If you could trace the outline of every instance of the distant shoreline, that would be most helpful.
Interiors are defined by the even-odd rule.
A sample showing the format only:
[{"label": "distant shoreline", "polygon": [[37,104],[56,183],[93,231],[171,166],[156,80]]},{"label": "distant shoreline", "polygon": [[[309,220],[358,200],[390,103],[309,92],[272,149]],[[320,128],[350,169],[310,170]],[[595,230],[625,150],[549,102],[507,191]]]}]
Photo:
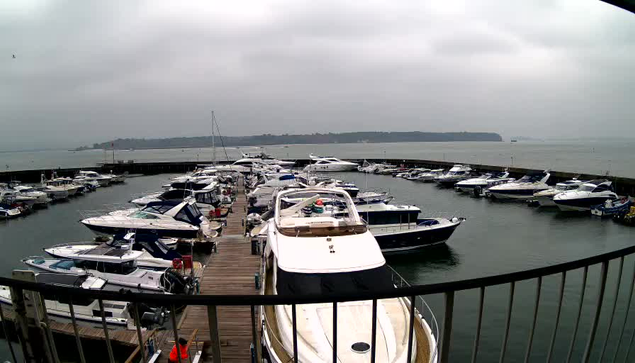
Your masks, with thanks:
[{"label": "distant shoreline", "polygon": [[[363,132],[289,135],[290,134],[278,135],[267,134],[254,136],[246,136],[214,137],[214,143],[219,147],[238,147],[284,145],[323,144],[375,143],[427,142],[503,142],[502,137],[498,133],[482,132],[459,132],[437,133],[413,131],[415,132]],[[113,140],[101,143],[96,143],[91,146],[81,146],[72,151],[77,151],[101,149],[129,150],[162,149],[179,149],[206,148],[212,146],[212,136],[208,137],[189,137],[154,139],[137,139],[133,138]]]}]

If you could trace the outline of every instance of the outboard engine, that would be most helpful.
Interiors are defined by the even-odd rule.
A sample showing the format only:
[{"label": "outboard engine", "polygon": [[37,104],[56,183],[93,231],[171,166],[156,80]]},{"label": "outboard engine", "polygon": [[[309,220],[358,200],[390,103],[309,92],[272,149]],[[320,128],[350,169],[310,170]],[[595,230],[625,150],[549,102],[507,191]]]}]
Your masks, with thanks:
[{"label": "outboard engine", "polygon": [[147,328],[151,328],[154,326],[162,326],[167,320],[169,316],[168,311],[163,307],[151,307],[146,304],[139,304],[138,310],[140,315],[139,321],[140,321],[142,327]]}]

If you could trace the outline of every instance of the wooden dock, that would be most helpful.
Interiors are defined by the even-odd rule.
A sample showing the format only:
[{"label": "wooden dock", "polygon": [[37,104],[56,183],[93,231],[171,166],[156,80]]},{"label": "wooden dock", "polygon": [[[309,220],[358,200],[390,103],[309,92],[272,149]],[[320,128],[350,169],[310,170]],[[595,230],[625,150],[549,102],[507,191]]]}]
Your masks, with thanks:
[{"label": "wooden dock", "polygon": [[[217,253],[212,254],[207,264],[200,281],[202,295],[218,295],[255,294],[255,275],[260,269],[260,256],[251,254],[251,243],[244,235],[243,220],[246,216],[246,199],[241,185],[238,189],[237,198],[227,219],[227,225],[224,229],[222,236],[218,238]],[[249,362],[251,355],[250,349],[252,341],[251,314],[249,307],[238,307],[218,306],[217,311],[221,349],[221,355],[223,362]],[[178,325],[179,335],[187,339],[193,331],[198,330],[196,339],[200,342],[210,340],[207,310],[206,306],[187,306]],[[166,362],[170,351],[174,344],[174,335],[167,334],[164,341],[159,345],[163,353],[160,361]],[[212,362],[210,352],[204,352],[202,362]],[[190,348],[191,356],[194,351]]]}]

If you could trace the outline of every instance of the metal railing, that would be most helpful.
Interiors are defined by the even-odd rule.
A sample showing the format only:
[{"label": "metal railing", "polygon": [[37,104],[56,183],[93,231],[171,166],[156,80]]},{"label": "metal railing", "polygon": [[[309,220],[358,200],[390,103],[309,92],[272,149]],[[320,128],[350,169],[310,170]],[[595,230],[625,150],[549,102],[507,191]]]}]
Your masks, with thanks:
[{"label": "metal railing", "polygon": [[[34,361],[27,332],[29,323],[25,312],[24,297],[31,292],[48,293],[66,297],[70,303],[70,312],[77,348],[77,361],[86,362],[71,302],[88,297],[98,300],[107,353],[110,361],[115,361],[106,320],[103,301],[119,301],[131,303],[134,311],[138,311],[139,304],[152,304],[169,308],[175,342],[179,336],[176,321],[176,306],[189,305],[207,306],[212,354],[217,362],[222,361],[220,342],[223,332],[219,330],[216,309],[220,306],[243,306],[251,308],[252,346],[259,347],[258,332],[262,335],[263,323],[256,318],[256,311],[263,306],[323,303],[336,303],[365,300],[372,301],[373,315],[371,341],[375,341],[374,335],[377,331],[377,307],[379,299],[406,298],[416,302],[410,305],[409,350],[413,346],[412,336],[415,307],[431,325],[433,335],[440,338],[437,358],[442,362],[449,362],[451,357],[454,310],[457,292],[468,290],[478,290],[477,313],[470,317],[476,322],[471,358],[471,362],[476,362],[480,352],[483,329],[485,296],[488,289],[498,285],[509,285],[502,341],[498,361],[503,362],[509,357],[508,344],[515,331],[510,328],[513,313],[520,313],[513,310],[516,288],[523,281],[535,281],[536,285],[531,316],[524,361],[529,361],[535,344],[537,318],[540,314],[543,281],[550,275],[560,278],[550,334],[546,361],[554,361],[554,347],[563,345],[563,338],[568,348],[566,361],[590,362],[592,354],[602,360],[616,361],[619,352],[628,360],[635,335],[635,331],[628,320],[635,279],[635,268],[632,276],[624,276],[625,257],[635,254],[635,246],[560,264],[492,276],[448,282],[409,286],[397,273],[394,277],[397,288],[383,291],[372,291],[357,293],[343,293],[336,296],[309,295],[295,296],[261,295],[194,295],[186,296],[94,291],[55,286],[0,277],[0,285],[11,286],[19,342],[26,362]],[[582,281],[579,287],[580,295],[575,312],[575,324],[570,338],[557,335],[563,318],[561,314],[566,281],[570,271],[582,269]],[[597,265],[601,268],[598,275],[597,291],[593,297],[590,325],[581,329],[582,306],[588,297],[587,288],[590,269]],[[42,332],[46,355],[51,362],[59,362],[45,303],[37,326]],[[443,325],[439,327],[430,308],[419,296],[442,294],[444,299]],[[625,316],[623,320],[616,320],[617,301],[622,284],[628,284]],[[608,286],[616,286],[607,299],[607,279],[611,260],[619,263],[615,280]],[[148,362],[138,312],[134,317],[143,362]],[[585,338],[584,349],[580,357],[575,357],[574,347],[583,333]],[[606,328],[606,334],[598,335],[602,311],[608,319],[603,323]],[[0,318],[6,335],[9,324],[0,305]],[[293,361],[298,361],[297,332],[294,328],[294,347]],[[337,337],[337,318],[334,318],[333,337]],[[371,344],[371,362],[375,362],[376,352]],[[607,350],[607,345],[610,340],[614,348],[611,355]],[[17,361],[13,348],[10,344],[9,349],[13,357],[13,361]],[[293,314],[293,325],[296,326],[296,314]],[[609,339],[612,335],[618,337],[617,341]],[[628,330],[630,334],[628,340],[624,339]],[[334,304],[334,316],[338,305]],[[335,354],[332,361],[337,362]]]}]

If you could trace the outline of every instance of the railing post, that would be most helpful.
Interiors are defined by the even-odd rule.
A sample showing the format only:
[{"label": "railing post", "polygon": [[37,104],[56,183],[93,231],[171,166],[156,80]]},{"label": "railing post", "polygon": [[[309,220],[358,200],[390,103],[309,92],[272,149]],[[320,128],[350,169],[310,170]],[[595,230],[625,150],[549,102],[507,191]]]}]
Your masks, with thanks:
[{"label": "railing post", "polygon": [[148,360],[146,355],[144,343],[141,330],[141,318],[139,314],[138,303],[134,303],[135,323],[138,341],[139,349],[141,353],[143,363],[147,362]]},{"label": "railing post", "polygon": [[293,359],[294,363],[298,363],[298,351],[297,330],[297,321],[296,306],[294,303],[292,306],[292,322],[293,344]]},{"label": "railing post", "polygon": [[333,344],[332,342],[333,350],[333,363],[337,363],[338,358],[337,357],[337,306],[337,302],[333,302],[333,335]]},{"label": "railing post", "polygon": [[485,287],[481,287],[479,294],[479,311],[477,321],[477,326],[476,331],[473,348],[472,358],[471,362],[476,363],[477,359],[479,346],[480,342],[480,334],[482,325],[482,321],[484,305],[484,301]]},{"label": "railing post", "polygon": [[71,318],[73,329],[75,335],[77,348],[81,363],[85,363],[86,362],[84,354],[82,345],[81,340],[77,326],[73,303],[72,304],[72,299],[69,299],[69,311]]},{"label": "railing post", "polygon": [[584,353],[583,357],[582,362],[587,363],[589,362],[591,349],[592,349],[602,308],[602,304],[606,286],[606,282],[608,270],[609,261],[604,261],[601,266],[601,270],[598,295],[597,294],[596,308],[586,347]]},{"label": "railing post", "polygon": [[[634,289],[635,285],[635,266],[634,264],[633,272],[633,276],[631,280],[631,283],[628,295],[628,299],[626,305],[626,311],[622,326],[620,332],[617,346],[613,357],[612,362],[617,362],[617,357],[625,329],[629,316],[630,308]],[[629,359],[628,358],[628,353],[630,353],[630,346],[632,343],[632,339],[630,344],[627,353],[625,360]]]},{"label": "railing post", "polygon": [[376,346],[377,324],[377,299],[373,299],[372,302],[372,317],[371,340],[371,357],[370,361],[371,363],[375,363],[376,361]]},{"label": "railing post", "polygon": [[407,358],[406,362],[411,362],[412,352],[414,333],[414,329],[416,309],[415,308],[416,296],[412,295],[410,302],[410,315],[409,324],[408,341],[408,345]]},{"label": "railing post", "polygon": [[442,332],[441,351],[441,363],[448,363],[449,361],[450,346],[451,342],[452,324],[453,317],[454,295],[454,291],[450,291],[445,293],[445,310],[444,323]]},{"label": "railing post", "polygon": [[28,336],[29,332],[28,321],[26,313],[26,309],[24,299],[24,291],[20,288],[11,288],[12,304],[16,315],[18,335],[21,346],[24,359],[28,362],[35,362],[35,356]]},{"label": "railing post", "polygon": [[105,340],[109,357],[109,362],[111,363],[115,363],[114,354],[112,348],[105,316],[104,306],[103,304],[103,300],[99,299],[98,301],[99,305],[102,323],[102,326],[104,333]]},{"label": "railing post", "polygon": [[550,344],[548,352],[547,363],[551,362],[552,355],[555,344],[561,311],[565,285],[566,281],[566,271],[562,273],[561,282],[559,295],[558,306],[555,321],[554,327]]},{"label": "railing post", "polygon": [[252,339],[254,347],[256,361],[259,362],[260,360],[260,345],[258,341],[257,334],[256,323],[255,310],[255,306],[251,305],[251,313],[252,335]]},{"label": "railing post", "polygon": [[39,297],[39,302],[41,305],[43,322],[44,326],[45,333],[52,356],[52,361],[56,363],[60,362],[57,351],[53,335],[51,330],[50,323],[47,310],[43,296],[39,293],[33,292],[34,295]]},{"label": "railing post", "polygon": [[178,363],[182,363],[181,354],[181,348],[179,342],[178,328],[176,318],[176,309],[175,305],[171,305],[171,311],[170,313],[172,321],[174,337],[175,339],[175,345],[177,353],[178,361]]},{"label": "railing post", "polygon": [[541,291],[542,280],[542,276],[537,278],[536,296],[533,317],[529,335],[527,348],[524,363],[528,363],[531,355],[531,351],[532,347],[535,328],[537,320],[538,310],[539,312],[539,306]]},{"label": "railing post", "polygon": [[2,304],[0,304],[0,319],[2,324],[2,328],[4,333],[5,339],[8,345],[13,362],[17,363],[17,359],[7,330],[5,318],[3,313]]},{"label": "railing post", "polygon": [[618,274],[614,300],[612,308],[611,315],[608,326],[605,340],[604,341],[600,355],[599,362],[602,362],[607,344],[610,337],[611,330],[619,296],[620,287],[623,269],[624,261],[624,257],[620,257],[620,262]]},{"label": "railing post", "polygon": [[509,332],[511,320],[513,305],[514,296],[515,288],[515,283],[514,281],[510,283],[510,290],[508,304],[508,308],[506,320],[506,325],[504,334],[503,339],[503,345],[501,351],[499,362],[503,363],[505,358],[507,345],[509,337]]},{"label": "railing post", "polygon": [[577,315],[575,320],[575,324],[574,331],[572,339],[566,361],[568,363],[570,362],[575,344],[582,310],[584,304],[584,300],[588,275],[588,266],[585,266],[584,269],[583,278],[578,309]]},{"label": "railing post", "polygon": [[208,320],[210,335],[212,353],[213,363],[221,363],[221,350],[219,333],[218,324],[217,307],[214,305],[207,306]]}]

